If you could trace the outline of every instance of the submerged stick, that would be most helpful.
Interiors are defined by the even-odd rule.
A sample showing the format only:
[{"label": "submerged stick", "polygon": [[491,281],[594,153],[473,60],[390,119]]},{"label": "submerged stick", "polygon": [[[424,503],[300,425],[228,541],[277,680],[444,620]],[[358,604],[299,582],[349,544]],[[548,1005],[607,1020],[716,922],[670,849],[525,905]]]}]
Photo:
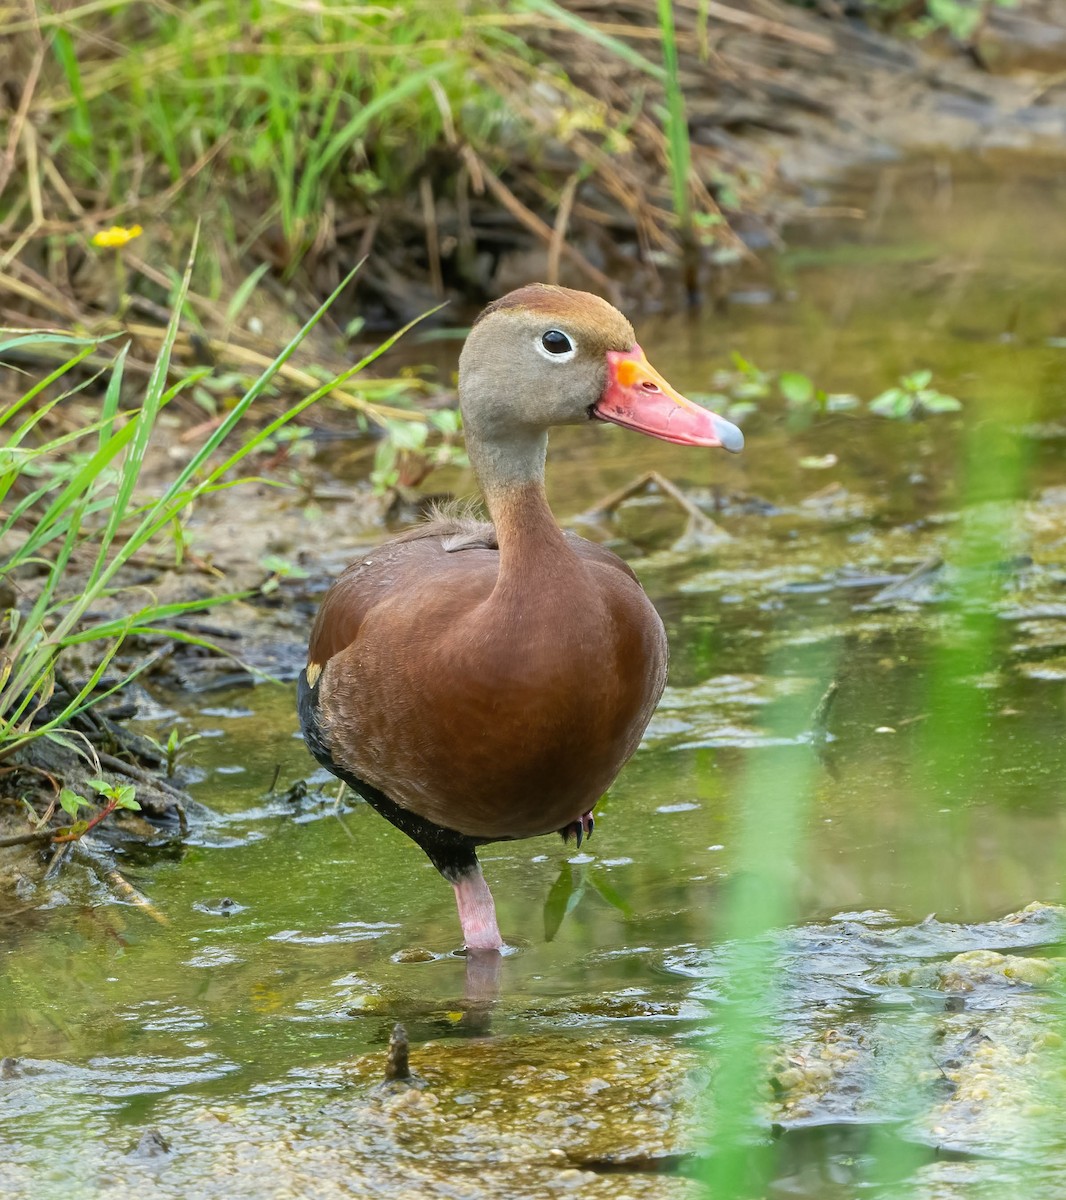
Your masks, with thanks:
[{"label": "submerged stick", "polygon": [[123,899],[142,910],[161,926],[168,926],[170,922],[166,915],[159,910],[122,875],[118,870],[103,860],[88,847],[79,843],[76,848],[77,855],[84,860],[93,872],[104,881]]},{"label": "submerged stick", "polygon": [[405,1028],[402,1023],[396,1023],[390,1037],[385,1069],[385,1082],[410,1080],[411,1074],[409,1063],[409,1043]]},{"label": "submerged stick", "polygon": [[839,683],[835,678],[829,684],[812,712],[811,721],[811,729],[814,734],[824,740],[827,732],[828,717],[839,691]]},{"label": "submerged stick", "polygon": [[50,843],[53,837],[53,831],[39,830],[22,834],[0,837],[0,848],[37,844],[42,845]]}]

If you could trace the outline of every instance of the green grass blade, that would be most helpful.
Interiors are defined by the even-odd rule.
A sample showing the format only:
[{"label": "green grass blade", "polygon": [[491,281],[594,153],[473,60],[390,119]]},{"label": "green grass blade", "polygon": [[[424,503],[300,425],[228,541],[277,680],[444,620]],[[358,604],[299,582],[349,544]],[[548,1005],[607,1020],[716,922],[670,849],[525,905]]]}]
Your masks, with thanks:
[{"label": "green grass blade", "polygon": [[138,418],[133,418],[127,424],[105,441],[103,445],[74,473],[40,519],[23,548],[24,554],[33,554],[47,541],[53,525],[65,519],[76,497],[90,492],[102,472],[136,433],[139,423]]},{"label": "green grass blade", "polygon": [[[0,412],[0,428],[20,411],[33,401],[39,394],[91,354],[97,345],[96,341],[84,344],[82,350],[42,379],[6,409]],[[45,339],[27,337],[16,339],[11,342],[0,344],[0,357],[4,350],[18,345],[29,344]],[[58,341],[62,339],[52,338],[48,341]]]},{"label": "green grass blade", "polygon": [[71,138],[72,142],[82,148],[90,146],[92,142],[91,123],[75,49],[69,32],[61,27],[53,34],[53,48],[67,81],[73,101],[73,117]]},{"label": "green grass blade", "polygon": [[298,217],[306,216],[311,190],[330,169],[336,161],[370,126],[376,118],[412,95],[452,66],[450,62],[444,61],[422,69],[404,78],[392,87],[378,94],[368,103],[360,107],[356,113],[328,142],[318,156],[309,162],[303,172],[296,199],[295,207]]},{"label": "green grass blade", "polygon": [[622,40],[604,32],[586,20],[564,8],[553,0],[521,0],[521,7],[527,11],[536,12],[573,31],[592,42],[606,49],[623,61],[660,81],[664,81],[665,75],[663,68],[646,58]]},{"label": "green grass blade", "polygon": [[114,432],[114,420],[117,414],[121,393],[125,363],[129,347],[129,342],[119,351],[112,368],[112,372],[106,391],[102,410],[100,444]]},{"label": "green grass blade", "polygon": [[262,277],[270,268],[270,262],[262,262],[243,281],[236,290],[227,306],[225,315],[227,323],[231,325],[236,322]]}]

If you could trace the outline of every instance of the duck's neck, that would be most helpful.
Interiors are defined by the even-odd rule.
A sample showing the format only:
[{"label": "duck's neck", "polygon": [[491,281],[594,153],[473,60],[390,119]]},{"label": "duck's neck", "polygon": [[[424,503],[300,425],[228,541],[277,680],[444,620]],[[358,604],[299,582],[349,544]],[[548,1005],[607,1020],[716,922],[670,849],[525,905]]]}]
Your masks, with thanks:
[{"label": "duck's neck", "polygon": [[527,578],[570,566],[574,556],[548,505],[544,485],[544,474],[547,440],[546,431],[532,431],[506,439],[503,443],[467,439],[471,462],[495,525],[500,553],[500,586],[511,583],[521,575]]}]

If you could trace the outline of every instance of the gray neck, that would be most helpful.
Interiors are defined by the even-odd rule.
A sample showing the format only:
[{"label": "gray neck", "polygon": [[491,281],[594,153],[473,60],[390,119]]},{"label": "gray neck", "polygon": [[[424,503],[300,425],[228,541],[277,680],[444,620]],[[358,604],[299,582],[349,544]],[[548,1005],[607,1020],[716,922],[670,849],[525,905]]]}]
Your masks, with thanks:
[{"label": "gray neck", "polygon": [[500,495],[533,485],[543,486],[547,443],[547,430],[511,428],[504,439],[480,438],[472,430],[467,433],[467,448],[473,470],[492,514]]},{"label": "gray neck", "polygon": [[511,430],[505,440],[480,439],[468,432],[467,445],[472,465],[485,498],[496,532],[500,554],[500,573],[495,594],[501,602],[528,603],[530,578],[539,579],[541,588],[547,579],[572,570],[573,554],[548,505],[544,487],[544,474],[547,440],[546,430]]}]

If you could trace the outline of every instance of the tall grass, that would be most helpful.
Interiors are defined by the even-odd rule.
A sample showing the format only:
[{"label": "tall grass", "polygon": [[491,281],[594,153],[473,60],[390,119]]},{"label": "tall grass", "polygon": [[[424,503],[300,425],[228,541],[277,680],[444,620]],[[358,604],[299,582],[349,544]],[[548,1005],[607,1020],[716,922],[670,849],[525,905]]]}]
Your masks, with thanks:
[{"label": "tall grass", "polygon": [[[780,1040],[786,990],[784,934],[797,913],[794,883],[806,870],[805,845],[818,789],[821,772],[814,744],[806,755],[800,747],[762,750],[750,760],[740,796],[736,857],[717,921],[724,940],[720,976],[723,981],[707,1044],[713,1076],[708,1106],[706,1195],[716,1200],[765,1197],[781,1156],[767,1136],[766,1113],[770,1102],[766,1051]],[[960,846],[973,842],[971,801],[982,799],[981,763],[988,749],[996,693],[981,682],[1008,668],[1010,627],[1000,618],[1004,562],[1025,550],[1017,520],[1017,502],[1030,493],[1029,465],[1016,411],[1007,418],[991,411],[971,413],[958,467],[959,519],[945,559],[957,570],[957,591],[937,613],[921,613],[930,652],[913,689],[918,714],[906,790],[899,796],[900,816],[909,823],[943,829],[946,817]],[[896,1131],[903,1113],[918,1113],[929,1095],[923,1090],[898,1095],[891,1082],[911,1077],[914,1061],[928,1063],[927,1077],[943,1054],[928,1023],[928,1044],[916,1051],[913,1041],[888,1037],[874,1077],[866,1081],[870,1130],[864,1155],[848,1163],[856,1193],[894,1198],[934,1195],[915,1172],[930,1157]],[[1026,1097],[1021,1078],[1018,1111],[1031,1113],[1016,1150],[1020,1164],[1031,1154],[1035,1162],[1056,1142],[1066,1154],[1060,1117],[1066,1082],[1066,979],[1060,974],[1050,990],[1046,1027],[1047,1095]],[[763,725],[771,739],[802,740],[811,727],[811,709],[794,699],[772,706]],[[944,868],[918,841],[915,854],[895,859],[898,874],[924,896],[937,892],[929,877]],[[974,1192],[948,1185],[936,1195],[980,1195],[991,1200],[1031,1194],[1020,1177],[1008,1187],[974,1181]],[[826,681],[848,668],[828,653],[816,667]],[[890,1032],[910,1015],[906,1009],[884,1015],[884,1027]],[[797,1176],[787,1184],[803,1196],[817,1195]],[[814,1173],[824,1181],[830,1174],[822,1162]],[[1018,896],[1018,908],[1035,897]],[[781,674],[771,658],[768,673]],[[1063,895],[1035,899],[1066,901]]]},{"label": "tall grass", "polygon": [[[8,331],[0,343],[0,360],[18,350],[67,348],[69,356],[0,414],[0,430],[8,436],[0,457],[0,507],[11,496],[10,508],[0,508],[0,543],[16,546],[0,563],[0,578],[19,590],[32,586],[32,604],[8,611],[8,639],[0,650],[0,760],[41,737],[65,741],[64,730],[74,717],[126,685],[144,668],[135,666],[101,693],[99,683],[128,637],[149,632],[200,645],[203,641],[170,625],[182,613],[226,602],[231,596],[181,603],[132,602],[145,591],[124,586],[121,572],[136,556],[175,524],[196,499],[239,482],[231,475],[277,432],[315,402],[371,364],[407,330],[399,330],[339,376],[316,389],[219,458],[224,442],[240,432],[253,406],[349,281],[345,280],[243,394],[156,499],[145,500],[137,494],[149,445],[158,434],[158,417],[168,403],[205,373],[192,373],[170,384],[171,357],[193,266],[192,254],[173,300],[173,312],[139,406],[130,412],[122,408],[128,345],[120,348],[109,368],[76,381],[76,372],[101,343],[60,333]],[[104,389],[100,416],[87,425],[50,440],[36,440],[51,411],[88,386]],[[53,695],[57,670],[68,652],[90,643],[93,667],[77,689],[43,719],[41,713]],[[125,592],[125,616],[99,616],[100,603]],[[60,393],[44,402],[41,398],[57,387]]]},{"label": "tall grass", "polygon": [[[357,5],[335,0],[309,6],[281,0],[197,0],[181,5],[113,0],[53,12],[38,3],[34,15],[8,23],[10,69],[28,79],[27,134],[0,114],[0,131],[13,146],[17,169],[0,192],[0,223],[21,231],[11,254],[47,275],[38,243],[46,238],[57,262],[78,254],[68,234],[93,232],[92,220],[143,224],[153,245],[180,238],[195,215],[206,216],[211,253],[199,256],[193,296],[223,297],[258,262],[287,278],[329,262],[335,247],[377,236],[419,244],[418,222],[444,221],[450,246],[457,217],[463,247],[456,271],[469,273],[471,196],[485,196],[478,209],[502,198],[511,219],[537,234],[542,205],[570,213],[569,179],[595,180],[590,202],[613,196],[655,244],[670,247],[691,234],[690,193],[706,198],[692,172],[671,0],[642,0],[641,20],[661,23],[662,57],[643,40],[630,41],[596,11],[585,17],[552,0],[513,0],[504,6],[455,0],[407,0],[391,6]],[[605,53],[634,84],[604,101],[597,75]],[[542,148],[563,143],[572,149],[570,165],[546,162]],[[510,192],[483,188],[486,174],[507,179]],[[570,33],[559,61],[543,49]],[[431,182],[429,212],[417,201]]]},{"label": "tall grass", "polygon": [[667,162],[675,213],[679,224],[684,245],[693,241],[693,233],[690,191],[691,153],[684,94],[682,90],[674,19],[673,0],[657,0],[657,9],[662,45],[666,113],[664,128],[667,144]]},{"label": "tall grass", "polygon": [[411,0],[391,6],[201,0],[191,5],[171,6],[116,0],[106,10],[38,14],[60,77],[46,71],[35,113],[54,120],[63,172],[70,187],[97,190],[104,205],[128,205],[132,196],[147,207],[202,169],[205,180],[225,175],[230,204],[214,213],[233,244],[246,244],[276,222],[290,271],[328,224],[330,203],[340,201],[373,208],[377,196],[402,193],[424,168],[428,148],[448,141],[460,116],[486,138],[508,119],[497,98],[470,68],[475,60],[516,42],[485,10],[450,0]]}]

